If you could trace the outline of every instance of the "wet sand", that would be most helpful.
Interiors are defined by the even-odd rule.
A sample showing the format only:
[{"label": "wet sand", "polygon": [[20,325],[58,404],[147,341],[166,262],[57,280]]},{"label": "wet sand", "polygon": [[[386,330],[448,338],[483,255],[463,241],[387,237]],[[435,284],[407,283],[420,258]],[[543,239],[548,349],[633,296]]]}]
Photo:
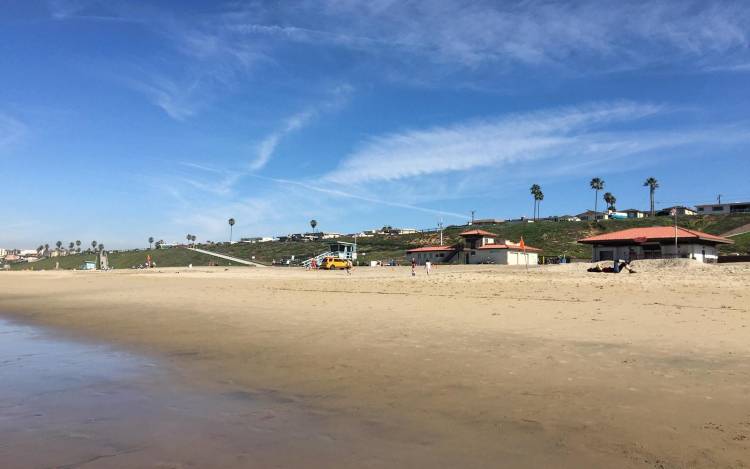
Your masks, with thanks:
[{"label": "wet sand", "polygon": [[3,378],[0,386],[0,468],[168,468],[209,467],[234,468],[257,467],[391,467],[408,462],[417,453],[420,462],[431,461],[425,446],[415,443],[392,441],[364,423],[307,408],[297,399],[269,391],[249,391],[229,383],[189,383],[172,367],[159,361],[125,352],[105,345],[58,339],[53,332],[0,320],[0,368]]},{"label": "wet sand", "polygon": [[[644,271],[636,275],[586,274],[573,265],[531,270],[496,267],[437,267],[434,276],[411,278],[407,269],[355,269],[352,278],[341,272],[311,272],[282,269],[204,269],[143,272],[0,272],[0,309],[21,320],[60,328],[73,336],[105,340],[161,361],[191,387],[229,386],[236,395],[262,396],[268,393],[290,401],[290,414],[324,416],[325,426],[290,418],[278,435],[301,434],[311,441],[309,451],[266,442],[252,448],[268,449],[266,465],[235,460],[236,467],[300,467],[291,455],[303,454],[306,467],[681,467],[748,467],[750,455],[750,268],[740,266]],[[320,435],[335,430],[348,437],[334,445],[347,451],[326,453]],[[238,453],[216,446],[205,448],[209,458]],[[244,403],[227,409],[227,415],[242,415]],[[219,419],[208,426],[221,430],[227,424]],[[161,467],[146,456],[143,467]],[[180,428],[193,428],[198,424],[188,420]],[[156,398],[155,409],[169,406]],[[196,430],[196,442],[207,438]],[[107,458],[111,465],[124,456]],[[239,446],[252,445],[252,441],[240,440]]]}]

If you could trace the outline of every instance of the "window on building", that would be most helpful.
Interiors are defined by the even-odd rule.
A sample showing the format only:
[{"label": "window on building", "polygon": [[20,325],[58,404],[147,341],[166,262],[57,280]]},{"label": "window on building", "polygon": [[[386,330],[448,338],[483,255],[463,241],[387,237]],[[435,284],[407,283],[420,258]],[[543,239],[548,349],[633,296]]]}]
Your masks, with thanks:
[{"label": "window on building", "polygon": [[723,206],[713,206],[712,209],[712,211],[722,211],[724,210]]},{"label": "window on building", "polygon": [[704,208],[703,207],[698,207],[697,209],[699,212],[703,212],[704,210]]}]

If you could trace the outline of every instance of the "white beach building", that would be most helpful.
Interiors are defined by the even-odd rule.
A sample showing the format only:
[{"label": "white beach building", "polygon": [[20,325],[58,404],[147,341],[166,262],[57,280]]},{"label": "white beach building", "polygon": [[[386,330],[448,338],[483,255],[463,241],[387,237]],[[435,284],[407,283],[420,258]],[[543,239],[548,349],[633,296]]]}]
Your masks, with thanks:
[{"label": "white beach building", "polygon": [[634,228],[594,236],[578,240],[579,243],[591,245],[593,249],[592,258],[594,262],[618,259],[625,260],[673,258],[685,258],[698,260],[704,262],[715,263],[718,259],[718,244],[733,244],[732,240],[694,230],[678,227],[660,226],[658,227]]},{"label": "white beach building", "polygon": [[406,252],[408,258],[413,259],[421,266],[427,261],[434,263],[480,264],[525,265],[525,264],[534,265],[538,263],[539,249],[506,240],[498,241],[495,234],[483,230],[475,229],[460,234],[464,244],[456,246],[428,246],[411,249]]}]

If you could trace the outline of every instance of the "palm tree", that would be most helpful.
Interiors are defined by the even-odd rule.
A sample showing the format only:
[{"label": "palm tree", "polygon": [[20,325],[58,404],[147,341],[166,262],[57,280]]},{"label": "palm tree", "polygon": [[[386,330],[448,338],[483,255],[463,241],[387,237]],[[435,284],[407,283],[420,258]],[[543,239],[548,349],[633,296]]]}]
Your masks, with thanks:
[{"label": "palm tree", "polygon": [[60,251],[63,243],[61,243],[63,242],[58,240],[56,243],[57,251]]},{"label": "palm tree", "polygon": [[71,241],[68,246],[68,251],[71,252],[73,251],[75,244],[75,243]]},{"label": "palm tree", "polygon": [[598,192],[604,188],[605,184],[604,180],[600,178],[596,177],[590,181],[590,185],[591,189],[595,190],[595,205],[594,209],[595,215],[595,221],[596,217],[598,208]]},{"label": "palm tree", "polygon": [[544,194],[543,193],[540,189],[535,196],[535,200],[537,205],[537,218],[539,218],[540,214],[540,208],[541,202],[544,198]]},{"label": "palm tree", "polygon": [[97,242],[98,241],[94,240],[91,242],[92,250],[96,251],[94,250],[96,250]]},{"label": "palm tree", "polygon": [[616,210],[615,205],[616,201],[616,197],[611,193],[610,192],[606,192],[603,196],[604,201],[608,204],[608,209],[614,211]]},{"label": "palm tree", "polygon": [[537,217],[538,195],[541,191],[541,187],[537,184],[533,184],[530,188],[530,192],[533,197],[534,201],[533,218],[535,221]]},{"label": "palm tree", "polygon": [[39,245],[37,249],[37,253],[41,253],[44,249],[44,246],[43,245]]},{"label": "palm tree", "polygon": [[235,224],[235,219],[233,218],[229,218],[228,221],[228,223],[230,227],[230,236],[229,241],[231,245],[233,231],[233,227]]},{"label": "palm tree", "polygon": [[313,219],[310,221],[310,225],[313,230],[314,233],[318,224],[317,220]]},{"label": "palm tree", "polygon": [[104,250],[104,246],[103,244],[99,244],[98,247],[98,249],[100,252]]},{"label": "palm tree", "polygon": [[191,240],[193,244],[193,246],[195,246],[195,242],[197,238],[197,236],[195,235],[191,235]]},{"label": "palm tree", "polygon": [[80,252],[81,241],[80,240],[76,240],[75,245],[76,243],[77,251],[77,252],[81,253]]},{"label": "palm tree", "polygon": [[186,236],[187,242],[188,240],[188,244],[189,246],[192,239],[192,235],[191,234],[187,234]]},{"label": "palm tree", "polygon": [[650,197],[650,216],[655,216],[655,200],[654,202],[655,190],[659,187],[659,183],[657,179],[653,177],[649,177],[643,184],[644,187],[649,187]]},{"label": "palm tree", "polygon": [[45,244],[44,247],[44,252],[47,253],[49,252],[49,244]]},{"label": "palm tree", "polygon": [[154,238],[153,237],[149,237],[148,239],[149,245],[149,250],[153,249],[152,248],[152,245],[154,241]]}]

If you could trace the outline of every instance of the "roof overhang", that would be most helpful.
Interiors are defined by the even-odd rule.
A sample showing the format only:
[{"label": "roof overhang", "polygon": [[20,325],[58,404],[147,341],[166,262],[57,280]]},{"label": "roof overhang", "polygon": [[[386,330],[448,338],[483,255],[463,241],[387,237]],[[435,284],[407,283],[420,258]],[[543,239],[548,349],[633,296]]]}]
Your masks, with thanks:
[{"label": "roof overhang", "polygon": [[[639,245],[655,243],[663,244],[674,243],[676,239],[673,237],[669,237],[665,238],[647,238],[645,241],[633,239],[611,240],[590,240],[584,239],[576,241],[580,244],[619,246]],[[734,244],[733,240],[725,239],[710,239],[697,237],[695,238],[677,237],[677,244],[705,244],[709,245],[724,244]]]}]

